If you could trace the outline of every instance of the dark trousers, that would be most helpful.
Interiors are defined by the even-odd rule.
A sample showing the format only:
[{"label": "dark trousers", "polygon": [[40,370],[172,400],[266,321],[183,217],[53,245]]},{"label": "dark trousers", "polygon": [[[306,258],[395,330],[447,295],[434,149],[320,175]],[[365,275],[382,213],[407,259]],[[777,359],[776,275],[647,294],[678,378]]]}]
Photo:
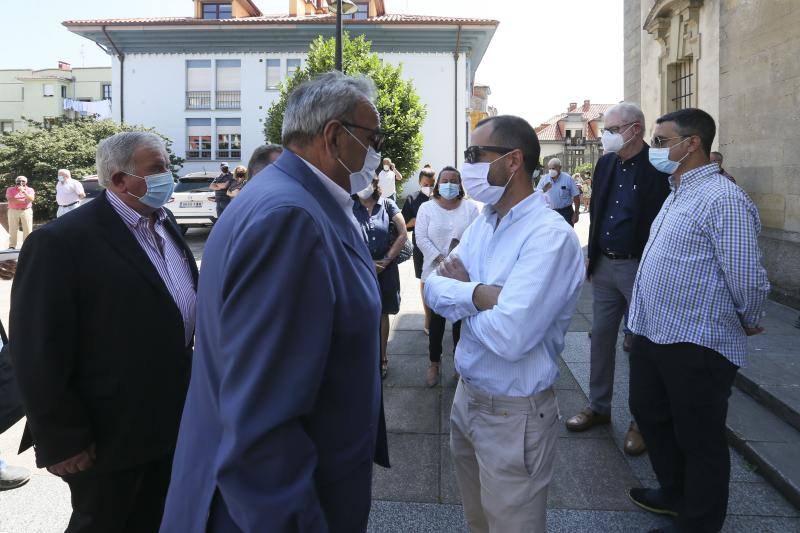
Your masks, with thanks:
[{"label": "dark trousers", "polygon": [[217,200],[216,205],[217,218],[219,218],[222,214],[225,209],[229,205],[230,201],[231,200],[225,201],[221,201]]},{"label": "dark trousers", "polygon": [[653,468],[663,491],[679,502],[679,524],[688,532],[719,532],[725,520],[728,500],[730,461],[725,425],[731,389],[738,367],[713,350],[690,343],[659,345],[637,334],[634,338],[630,362],[630,407],[646,443]]},{"label": "dark trousers", "polygon": [[161,459],[126,469],[96,474],[89,470],[62,478],[70,487],[73,512],[65,533],[157,533],[161,522],[171,473],[172,453]]},{"label": "dark trousers", "polygon": [[[432,312],[431,314],[429,332],[429,357],[431,362],[440,362],[443,349],[442,345],[445,331],[446,319],[443,317]],[[461,321],[457,321],[452,328],[453,342],[454,350],[458,343],[460,336]]]},{"label": "dark trousers", "polygon": [[574,213],[574,209],[572,205],[566,207],[554,210],[557,212],[563,217],[570,226],[574,226],[572,219]]}]

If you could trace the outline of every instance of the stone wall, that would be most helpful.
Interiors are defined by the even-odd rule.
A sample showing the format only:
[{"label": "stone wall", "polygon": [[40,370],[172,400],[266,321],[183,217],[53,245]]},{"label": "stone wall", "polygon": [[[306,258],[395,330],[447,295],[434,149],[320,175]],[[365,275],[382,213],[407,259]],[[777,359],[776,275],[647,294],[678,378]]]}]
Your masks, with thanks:
[{"label": "stone wall", "polygon": [[725,156],[725,166],[758,205],[764,230],[761,243],[776,299],[800,308],[800,126],[800,4],[799,0],[720,0],[720,98],[719,145]]},{"label": "stone wall", "polygon": [[642,27],[641,0],[625,0],[623,9],[624,23],[624,101],[639,104],[641,100],[641,41]]}]

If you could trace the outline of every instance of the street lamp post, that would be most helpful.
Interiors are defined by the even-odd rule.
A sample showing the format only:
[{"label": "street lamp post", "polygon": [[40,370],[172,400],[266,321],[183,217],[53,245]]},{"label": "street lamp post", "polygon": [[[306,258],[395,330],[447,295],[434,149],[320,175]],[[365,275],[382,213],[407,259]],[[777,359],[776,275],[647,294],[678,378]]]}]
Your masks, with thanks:
[{"label": "street lamp post", "polygon": [[335,70],[342,72],[343,70],[343,63],[342,40],[343,26],[342,15],[344,14],[349,15],[355,13],[358,9],[355,3],[351,0],[336,0],[335,4],[329,5],[329,10],[336,13],[336,35]]}]

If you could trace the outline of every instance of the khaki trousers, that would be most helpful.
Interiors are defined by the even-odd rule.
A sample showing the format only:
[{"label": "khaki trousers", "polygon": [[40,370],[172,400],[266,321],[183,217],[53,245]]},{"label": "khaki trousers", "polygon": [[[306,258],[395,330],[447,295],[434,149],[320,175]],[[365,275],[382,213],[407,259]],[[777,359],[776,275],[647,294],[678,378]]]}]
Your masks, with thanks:
[{"label": "khaki trousers", "polygon": [[546,533],[546,517],[547,490],[552,477],[558,431],[558,409],[554,391],[549,389],[530,397],[503,397],[486,395],[462,380],[458,384],[451,413],[451,451],[466,519],[472,533]]},{"label": "khaki trousers", "polygon": [[9,232],[9,248],[18,248],[18,231],[21,226],[23,234],[23,243],[30,233],[33,226],[33,213],[32,208],[30,208],[23,210],[8,208]]}]

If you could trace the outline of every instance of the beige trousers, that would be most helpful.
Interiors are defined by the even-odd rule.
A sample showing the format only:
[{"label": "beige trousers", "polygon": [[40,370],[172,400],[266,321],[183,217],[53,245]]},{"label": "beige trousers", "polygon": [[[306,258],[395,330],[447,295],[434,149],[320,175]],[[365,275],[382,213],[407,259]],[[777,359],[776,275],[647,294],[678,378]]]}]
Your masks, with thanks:
[{"label": "beige trousers", "polygon": [[14,249],[21,247],[21,243],[18,247],[18,229],[21,227],[23,234],[23,243],[30,233],[33,226],[33,214],[32,207],[24,210],[12,209],[8,209],[9,231],[9,247]]},{"label": "beige trousers", "polygon": [[558,409],[554,391],[549,389],[530,397],[502,397],[486,395],[460,380],[456,390],[451,416],[451,449],[457,481],[460,489],[465,517],[472,533],[546,533],[546,518],[547,490],[552,477],[558,431]]}]

